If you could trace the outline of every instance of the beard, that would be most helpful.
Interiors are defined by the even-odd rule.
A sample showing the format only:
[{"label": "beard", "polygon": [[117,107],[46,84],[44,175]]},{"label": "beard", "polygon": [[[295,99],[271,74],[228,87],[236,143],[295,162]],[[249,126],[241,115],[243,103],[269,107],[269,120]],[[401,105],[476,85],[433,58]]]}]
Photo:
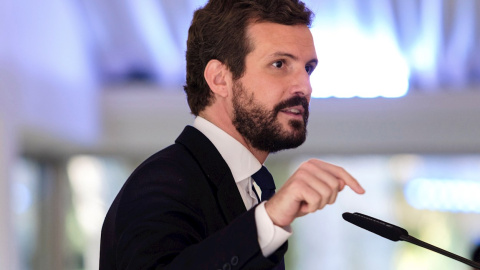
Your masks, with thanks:
[{"label": "beard", "polygon": [[[234,112],[233,123],[237,130],[254,148],[271,153],[300,146],[306,139],[306,128],[309,114],[308,107],[308,100],[304,97],[296,96],[281,102],[276,105],[273,110],[269,110],[257,102],[254,98],[253,94],[248,96],[246,90],[240,82],[236,81],[233,86],[233,98],[232,100]],[[290,120],[288,124],[291,130],[284,129],[277,118],[279,112],[284,108],[300,105],[304,108],[303,120]]]}]

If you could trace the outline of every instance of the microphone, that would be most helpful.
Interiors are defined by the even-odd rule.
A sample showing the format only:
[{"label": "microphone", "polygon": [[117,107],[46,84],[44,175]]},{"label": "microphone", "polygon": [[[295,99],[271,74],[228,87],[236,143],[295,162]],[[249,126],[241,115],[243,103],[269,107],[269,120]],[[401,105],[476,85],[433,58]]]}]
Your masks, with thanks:
[{"label": "microphone", "polygon": [[389,223],[383,221],[360,213],[350,213],[346,212],[341,215],[345,220],[364,229],[388,239],[392,241],[405,241],[433,251],[458,261],[468,265],[477,269],[480,269],[480,263],[476,262],[470,260],[437,247],[422,241],[413,237],[408,234],[407,230]]}]

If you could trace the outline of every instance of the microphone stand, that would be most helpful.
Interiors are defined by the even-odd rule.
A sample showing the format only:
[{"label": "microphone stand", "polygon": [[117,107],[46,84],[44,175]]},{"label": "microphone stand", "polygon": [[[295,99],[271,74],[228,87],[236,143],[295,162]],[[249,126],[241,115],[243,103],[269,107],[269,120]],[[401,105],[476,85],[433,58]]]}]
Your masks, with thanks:
[{"label": "microphone stand", "polygon": [[459,261],[477,269],[480,269],[480,263],[475,262],[460,256],[437,247],[422,241],[414,237],[409,235],[405,236],[406,235],[401,235],[400,238],[402,240],[422,247],[438,253],[448,257],[455,260]]},{"label": "microphone stand", "polygon": [[392,241],[397,241],[402,240],[433,251],[468,265],[476,269],[480,269],[480,263],[465,258],[442,249],[422,241],[414,237],[410,236],[406,230],[402,228],[397,226],[361,213],[350,213],[346,212],[341,216],[347,221],[353,224],[378,235],[388,239]]}]

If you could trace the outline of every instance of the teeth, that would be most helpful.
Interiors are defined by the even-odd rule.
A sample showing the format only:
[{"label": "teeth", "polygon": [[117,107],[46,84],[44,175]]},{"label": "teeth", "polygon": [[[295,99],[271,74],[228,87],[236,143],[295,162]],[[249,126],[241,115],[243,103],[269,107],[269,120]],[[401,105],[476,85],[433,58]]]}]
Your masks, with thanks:
[{"label": "teeth", "polygon": [[300,112],[300,110],[296,109],[288,109],[287,111],[295,114],[299,114]]}]

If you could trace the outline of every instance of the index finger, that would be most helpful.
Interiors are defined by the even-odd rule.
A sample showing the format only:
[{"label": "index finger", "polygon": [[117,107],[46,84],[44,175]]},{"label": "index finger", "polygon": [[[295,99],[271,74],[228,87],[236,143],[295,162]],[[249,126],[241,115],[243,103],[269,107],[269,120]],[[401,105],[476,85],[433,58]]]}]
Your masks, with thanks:
[{"label": "index finger", "polygon": [[318,166],[322,169],[330,173],[334,176],[341,181],[343,181],[345,185],[349,186],[352,190],[358,194],[364,194],[365,192],[364,188],[362,187],[358,181],[343,168],[333,164],[319,160],[314,160],[317,165]]}]

